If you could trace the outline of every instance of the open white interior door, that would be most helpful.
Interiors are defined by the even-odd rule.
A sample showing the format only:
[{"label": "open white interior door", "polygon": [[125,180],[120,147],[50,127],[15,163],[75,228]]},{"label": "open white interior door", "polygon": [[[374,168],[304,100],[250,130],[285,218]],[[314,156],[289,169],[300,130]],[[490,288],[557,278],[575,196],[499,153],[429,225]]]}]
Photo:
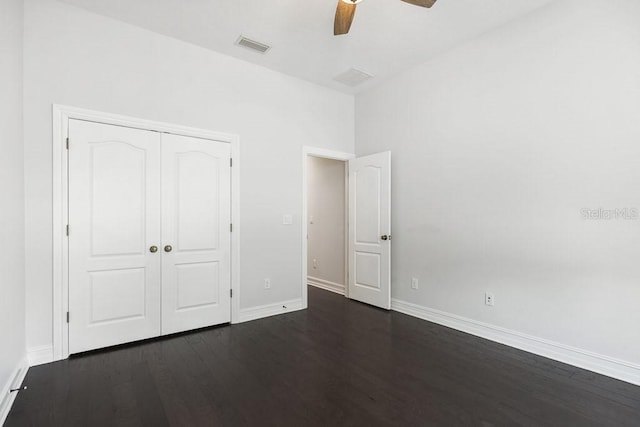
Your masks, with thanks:
[{"label": "open white interior door", "polygon": [[391,294],[390,290],[391,244],[390,200],[391,192],[391,152],[384,152],[349,160],[349,298],[390,310]]}]

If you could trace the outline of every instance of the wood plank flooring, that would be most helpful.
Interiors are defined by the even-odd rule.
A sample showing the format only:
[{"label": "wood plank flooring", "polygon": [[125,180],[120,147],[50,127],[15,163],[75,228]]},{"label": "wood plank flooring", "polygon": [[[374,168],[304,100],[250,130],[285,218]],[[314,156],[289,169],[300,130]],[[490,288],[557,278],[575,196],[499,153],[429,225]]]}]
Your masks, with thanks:
[{"label": "wood plank flooring", "polygon": [[232,326],[222,326],[87,354],[30,369],[24,383],[29,389],[20,392],[6,422],[7,426],[405,426],[640,426],[640,387],[618,381],[395,312],[386,312],[313,287],[309,289],[309,309]]}]

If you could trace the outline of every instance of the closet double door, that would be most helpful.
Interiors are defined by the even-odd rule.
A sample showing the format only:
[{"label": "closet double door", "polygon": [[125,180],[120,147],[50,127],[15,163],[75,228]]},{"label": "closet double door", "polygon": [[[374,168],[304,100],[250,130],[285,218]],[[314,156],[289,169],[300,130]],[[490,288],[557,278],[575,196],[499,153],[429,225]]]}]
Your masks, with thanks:
[{"label": "closet double door", "polygon": [[78,120],[69,120],[69,170],[68,205],[69,227],[69,350],[73,353],[229,322],[231,313],[230,305],[230,147],[227,143]]}]

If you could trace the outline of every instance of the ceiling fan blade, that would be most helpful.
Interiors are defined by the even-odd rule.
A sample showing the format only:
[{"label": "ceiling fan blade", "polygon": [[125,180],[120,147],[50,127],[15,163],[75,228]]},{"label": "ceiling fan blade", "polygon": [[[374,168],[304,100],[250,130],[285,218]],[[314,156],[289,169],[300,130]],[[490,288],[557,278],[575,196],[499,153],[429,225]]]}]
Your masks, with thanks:
[{"label": "ceiling fan blade", "polygon": [[433,6],[435,4],[436,0],[401,0],[410,4],[423,7],[429,8]]},{"label": "ceiling fan blade", "polygon": [[336,11],[334,23],[334,35],[340,35],[348,33],[353,20],[356,8],[356,4],[348,4],[341,0],[338,0],[338,5]]}]

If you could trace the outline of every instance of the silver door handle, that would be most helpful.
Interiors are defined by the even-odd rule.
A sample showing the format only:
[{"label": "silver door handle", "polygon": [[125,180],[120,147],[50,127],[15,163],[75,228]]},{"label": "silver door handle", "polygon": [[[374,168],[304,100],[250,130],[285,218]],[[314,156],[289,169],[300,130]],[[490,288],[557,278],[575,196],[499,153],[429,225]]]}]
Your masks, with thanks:
[{"label": "silver door handle", "polygon": [[152,253],[156,253],[158,251],[158,247],[154,245],[149,248],[149,251]]},{"label": "silver door handle", "polygon": [[169,252],[171,252],[173,248],[172,247],[171,245],[167,245],[164,247],[164,251],[168,253]]},{"label": "silver door handle", "polygon": [[391,235],[382,235],[380,238],[380,239],[385,241],[387,240],[391,240]]}]

